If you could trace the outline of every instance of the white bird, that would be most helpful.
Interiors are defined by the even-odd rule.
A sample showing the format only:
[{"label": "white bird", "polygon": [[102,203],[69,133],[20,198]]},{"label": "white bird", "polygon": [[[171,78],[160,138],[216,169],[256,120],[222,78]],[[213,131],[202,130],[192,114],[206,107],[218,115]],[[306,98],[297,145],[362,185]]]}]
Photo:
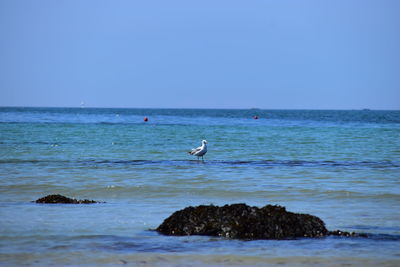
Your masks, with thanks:
[{"label": "white bird", "polygon": [[209,143],[205,140],[202,140],[202,145],[200,147],[194,148],[190,151],[188,153],[190,154],[198,157],[199,160],[200,156],[204,162],[203,156],[207,153],[207,143]]}]

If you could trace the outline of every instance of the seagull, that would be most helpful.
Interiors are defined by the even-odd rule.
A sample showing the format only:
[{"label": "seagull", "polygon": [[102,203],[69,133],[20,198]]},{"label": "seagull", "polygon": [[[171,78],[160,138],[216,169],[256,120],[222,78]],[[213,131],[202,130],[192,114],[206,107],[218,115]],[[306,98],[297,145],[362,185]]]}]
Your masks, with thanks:
[{"label": "seagull", "polygon": [[193,148],[192,150],[188,152],[190,154],[198,157],[199,160],[200,156],[204,162],[203,156],[207,153],[207,142],[206,140],[202,140],[202,144],[201,146],[197,148]]}]

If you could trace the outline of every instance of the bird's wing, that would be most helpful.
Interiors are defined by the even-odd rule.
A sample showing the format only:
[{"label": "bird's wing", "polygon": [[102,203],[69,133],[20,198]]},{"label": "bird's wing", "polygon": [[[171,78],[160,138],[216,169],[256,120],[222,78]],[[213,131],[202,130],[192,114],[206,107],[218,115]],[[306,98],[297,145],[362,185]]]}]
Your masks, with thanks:
[{"label": "bird's wing", "polygon": [[192,156],[193,155],[201,150],[201,147],[197,147],[199,148],[194,148],[189,152]]},{"label": "bird's wing", "polygon": [[206,154],[207,150],[208,149],[204,148],[202,149],[198,151],[197,150],[195,155],[198,156],[202,156]]}]

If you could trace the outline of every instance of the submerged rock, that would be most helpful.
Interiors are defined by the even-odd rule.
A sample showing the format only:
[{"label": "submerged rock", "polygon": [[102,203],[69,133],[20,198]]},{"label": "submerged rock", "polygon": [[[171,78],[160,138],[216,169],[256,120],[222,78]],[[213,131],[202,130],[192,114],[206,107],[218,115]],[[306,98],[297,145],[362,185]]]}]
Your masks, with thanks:
[{"label": "submerged rock", "polygon": [[239,239],[287,239],[303,237],[321,237],[329,234],[323,221],[318,217],[306,214],[293,213],[286,211],[285,207],[269,205],[261,208],[249,206],[245,204],[233,204],[220,207],[211,205],[207,206],[188,207],[174,213],[163,222],[156,230],[160,233],[167,235],[174,235],[178,236],[191,235],[199,235],[218,236]]},{"label": "submerged rock", "polygon": [[347,232],[338,230],[334,230],[336,231],[328,231],[327,235],[333,236],[350,237],[368,237],[368,235],[364,233]]},{"label": "submerged rock", "polygon": [[71,198],[66,197],[58,194],[53,194],[55,195],[48,195],[42,198],[37,199],[35,202],[38,203],[57,204],[89,204],[98,203],[97,201],[85,199],[83,200],[79,200]]}]

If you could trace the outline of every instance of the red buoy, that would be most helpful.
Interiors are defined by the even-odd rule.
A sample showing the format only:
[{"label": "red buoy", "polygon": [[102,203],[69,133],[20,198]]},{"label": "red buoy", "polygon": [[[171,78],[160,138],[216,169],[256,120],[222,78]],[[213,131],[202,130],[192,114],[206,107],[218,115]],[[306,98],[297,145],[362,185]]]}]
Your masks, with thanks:
[{"label": "red buoy", "polygon": [[148,122],[148,117],[144,117],[144,122]]}]

